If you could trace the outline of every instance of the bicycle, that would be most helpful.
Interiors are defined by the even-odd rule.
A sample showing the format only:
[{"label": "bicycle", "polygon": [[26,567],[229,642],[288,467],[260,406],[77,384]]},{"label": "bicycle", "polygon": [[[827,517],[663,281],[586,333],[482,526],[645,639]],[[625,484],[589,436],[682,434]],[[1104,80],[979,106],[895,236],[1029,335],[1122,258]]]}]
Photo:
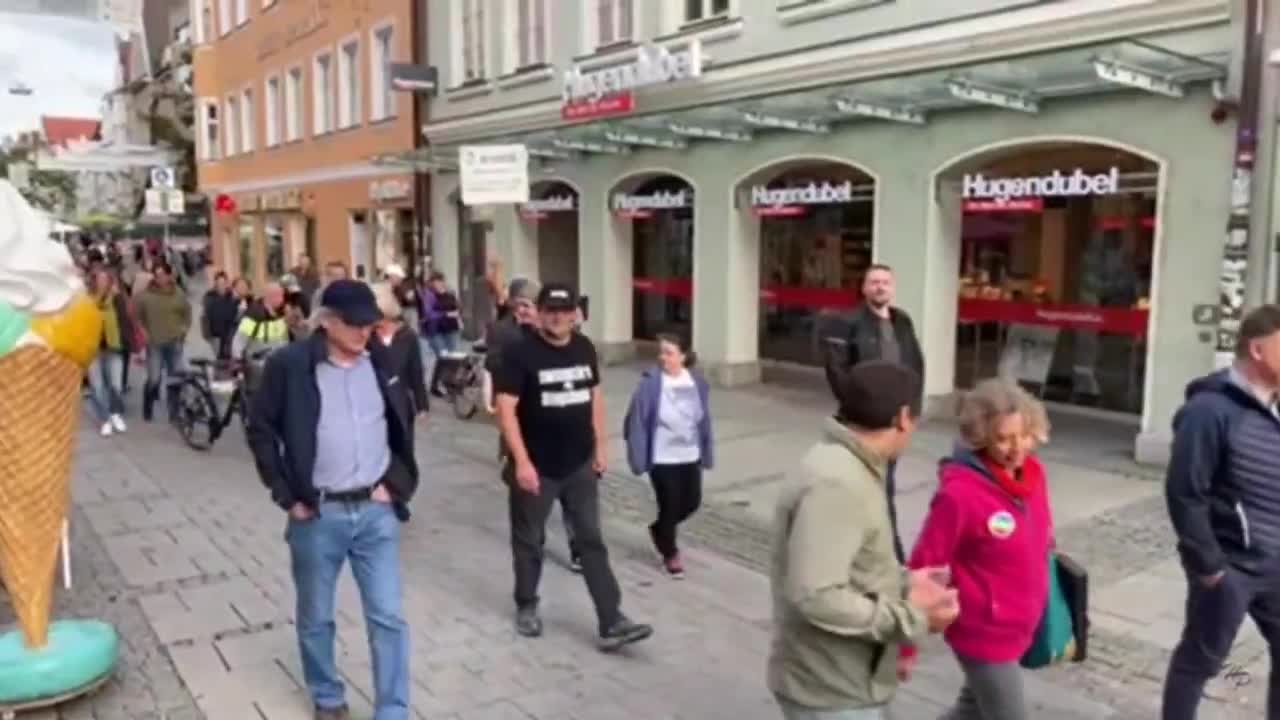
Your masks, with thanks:
[{"label": "bicycle", "polygon": [[463,420],[469,420],[474,416],[484,401],[485,350],[483,346],[474,346],[470,352],[444,352],[437,362],[449,362],[453,367],[443,373],[440,381],[445,398],[452,406],[455,416]]},{"label": "bicycle", "polygon": [[[238,363],[200,358],[188,360],[192,370],[187,373],[178,387],[176,425],[187,445],[194,450],[208,451],[232,423],[235,416],[239,415],[243,429],[247,429],[249,418],[249,400],[244,385],[243,369]],[[219,410],[218,396],[229,396],[225,409]],[[230,377],[216,378],[217,371],[221,371]]]}]

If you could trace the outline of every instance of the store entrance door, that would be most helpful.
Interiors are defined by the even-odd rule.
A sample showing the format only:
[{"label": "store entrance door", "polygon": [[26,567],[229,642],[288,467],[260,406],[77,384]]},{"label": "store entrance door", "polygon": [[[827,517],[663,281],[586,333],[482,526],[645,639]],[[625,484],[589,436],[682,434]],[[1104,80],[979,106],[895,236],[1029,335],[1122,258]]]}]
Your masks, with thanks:
[{"label": "store entrance door", "polygon": [[1013,378],[1046,400],[1135,415],[1143,411],[1152,268],[1155,251],[1158,166],[1151,160],[1106,146],[1070,143],[1026,147],[983,158],[955,171],[949,181],[962,194],[955,377],[959,388],[996,375]]},{"label": "store entrance door", "polygon": [[683,179],[673,176],[659,176],[642,184],[630,193],[616,192],[609,198],[614,215],[632,222],[633,318],[633,338],[653,341],[658,333],[674,333],[686,338],[692,338],[693,296],[692,273],[693,269],[694,199],[692,187]]},{"label": "store entrance door", "polygon": [[483,336],[494,316],[494,303],[490,295],[486,275],[488,260],[488,235],[492,227],[492,222],[475,218],[472,210],[461,203],[459,196],[454,204],[458,216],[459,240],[459,267],[457,273],[457,288],[464,321],[462,336],[469,340],[475,340]]}]

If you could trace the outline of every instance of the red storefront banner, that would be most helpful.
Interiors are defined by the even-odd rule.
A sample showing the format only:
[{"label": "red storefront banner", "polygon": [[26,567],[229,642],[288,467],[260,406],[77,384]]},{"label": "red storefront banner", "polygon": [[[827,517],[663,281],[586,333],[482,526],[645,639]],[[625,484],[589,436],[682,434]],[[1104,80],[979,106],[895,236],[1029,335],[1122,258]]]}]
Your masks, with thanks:
[{"label": "red storefront banner", "polygon": [[964,213],[1038,213],[1043,211],[1044,203],[1043,198],[1037,197],[1028,198],[1001,200],[997,199],[987,200],[964,200],[962,207]]},{"label": "red storefront banner", "polygon": [[635,210],[615,210],[613,214],[620,219],[629,219],[633,220],[642,219],[648,219],[654,217],[654,211],[645,209],[637,209]]},{"label": "red storefront banner", "polygon": [[1078,305],[1041,304],[996,300],[960,299],[957,318],[961,322],[985,322],[1007,324],[1023,324],[1053,327],[1065,330],[1082,330],[1143,337],[1147,333],[1149,310]]},{"label": "red storefront banner", "polygon": [[609,95],[594,101],[584,101],[562,105],[562,120],[576,120],[595,119],[628,114],[635,110],[634,93],[630,90]]},{"label": "red storefront banner", "polygon": [[525,210],[521,210],[519,214],[522,219],[536,222],[550,218],[547,212]]},{"label": "red storefront banner", "polygon": [[767,305],[820,309],[849,309],[857,305],[861,294],[854,290],[780,286],[771,286],[760,289],[760,300]]},{"label": "red storefront banner", "polygon": [[754,206],[753,213],[758,217],[795,217],[805,215],[807,211],[804,206]]},{"label": "red storefront banner", "polygon": [[662,295],[688,299],[692,299],[692,278],[633,278],[633,289],[640,293]]},{"label": "red storefront banner", "polygon": [[[1097,228],[1101,230],[1125,230],[1129,228],[1131,223],[1129,219],[1125,217],[1106,216],[1101,218],[1097,222]],[[1142,217],[1138,222],[1139,226],[1144,229],[1154,229],[1155,225],[1155,218],[1151,216]]]}]

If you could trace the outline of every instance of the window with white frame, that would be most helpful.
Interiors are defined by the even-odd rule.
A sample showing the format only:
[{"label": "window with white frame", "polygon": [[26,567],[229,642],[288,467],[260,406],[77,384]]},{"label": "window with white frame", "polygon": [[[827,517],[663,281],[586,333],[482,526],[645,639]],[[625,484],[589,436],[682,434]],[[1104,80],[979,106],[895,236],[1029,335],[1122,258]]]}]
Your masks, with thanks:
[{"label": "window with white frame", "polygon": [[279,76],[272,76],[266,80],[264,100],[265,145],[270,148],[279,144],[281,140],[280,125],[283,113],[281,112],[282,104],[281,80]]},{"label": "window with white frame", "polygon": [[231,3],[236,0],[213,0],[217,3],[218,9],[218,33],[221,37],[227,35],[233,29],[232,14],[232,7]]},{"label": "window with white frame", "polygon": [[254,98],[252,89],[245,89],[242,93],[240,110],[241,114],[241,152],[252,152],[255,148],[255,129]]},{"label": "window with white frame", "polygon": [[236,4],[235,8],[236,12],[235,22],[237,26],[247,23],[249,19],[248,0],[233,0]]},{"label": "window with white frame", "polygon": [[189,12],[192,19],[192,41],[196,44],[201,44],[207,42],[209,38],[213,36],[214,20],[213,15],[212,0],[189,0]]},{"label": "window with white frame", "polygon": [[285,105],[284,115],[285,119],[284,128],[284,138],[287,143],[299,140],[302,134],[302,119],[304,115],[303,100],[303,71],[301,67],[295,67],[288,71],[285,81],[284,101]]},{"label": "window with white frame", "polygon": [[686,23],[700,21],[728,15],[730,11],[730,0],[683,0],[684,8],[683,19]]},{"label": "window with white frame", "polygon": [[390,66],[394,59],[394,29],[392,25],[373,30],[370,54],[371,120],[374,122],[395,116],[395,93],[390,87]]},{"label": "window with white frame", "polygon": [[483,0],[461,0],[460,16],[461,22],[460,62],[461,74],[460,80],[464,83],[482,80],[488,76],[487,67],[486,30],[485,12]]},{"label": "window with white frame", "polygon": [[602,47],[627,42],[633,40],[634,26],[634,9],[633,0],[595,0],[595,47]]},{"label": "window with white frame", "polygon": [[332,56],[328,53],[323,53],[315,57],[313,71],[313,134],[318,135],[333,131],[335,127],[335,94]]},{"label": "window with white frame", "polygon": [[236,155],[240,152],[239,135],[239,123],[240,119],[239,108],[239,103],[235,96],[229,96],[225,102],[225,110],[224,114],[226,131],[225,140],[225,156],[230,157]]},{"label": "window with white frame", "polygon": [[515,30],[516,34],[516,62],[513,70],[546,64],[547,55],[547,29],[548,25],[547,8],[547,0],[516,0]]},{"label": "window with white frame", "polygon": [[340,46],[339,61],[339,126],[343,128],[353,127],[362,121],[359,76],[359,40],[352,40]]},{"label": "window with white frame", "polygon": [[200,127],[200,159],[206,161],[217,160],[221,155],[220,117],[217,99],[202,98],[200,102],[200,113],[199,117]]}]

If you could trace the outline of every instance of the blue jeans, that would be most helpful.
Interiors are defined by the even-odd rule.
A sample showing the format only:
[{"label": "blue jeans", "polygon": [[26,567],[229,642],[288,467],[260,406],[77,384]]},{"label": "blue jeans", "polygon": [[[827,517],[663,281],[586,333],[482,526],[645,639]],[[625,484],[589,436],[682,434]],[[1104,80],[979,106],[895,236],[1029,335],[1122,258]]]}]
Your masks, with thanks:
[{"label": "blue jeans", "polygon": [[119,351],[104,349],[97,356],[90,366],[87,374],[91,390],[90,401],[100,420],[106,422],[111,415],[124,413],[122,393],[123,368],[128,356]]},{"label": "blue jeans", "polygon": [[455,352],[457,348],[459,336],[458,332],[427,334],[426,340],[431,351],[437,358],[444,352]]},{"label": "blue jeans", "polygon": [[331,709],[345,705],[344,687],[337,670],[335,658],[335,593],[339,574],[348,557],[360,593],[372,660],[375,697],[375,720],[407,720],[409,716],[409,632],[403,615],[399,552],[400,524],[390,504],[367,502],[324,502],[317,516],[307,521],[288,520],[285,536],[291,553],[291,566],[296,595],[296,624],[305,682],[317,707]]},{"label": "blue jeans", "polygon": [[885,720],[886,714],[883,707],[879,707],[852,709],[817,709],[807,708],[796,704],[780,696],[775,696],[785,720]]}]

